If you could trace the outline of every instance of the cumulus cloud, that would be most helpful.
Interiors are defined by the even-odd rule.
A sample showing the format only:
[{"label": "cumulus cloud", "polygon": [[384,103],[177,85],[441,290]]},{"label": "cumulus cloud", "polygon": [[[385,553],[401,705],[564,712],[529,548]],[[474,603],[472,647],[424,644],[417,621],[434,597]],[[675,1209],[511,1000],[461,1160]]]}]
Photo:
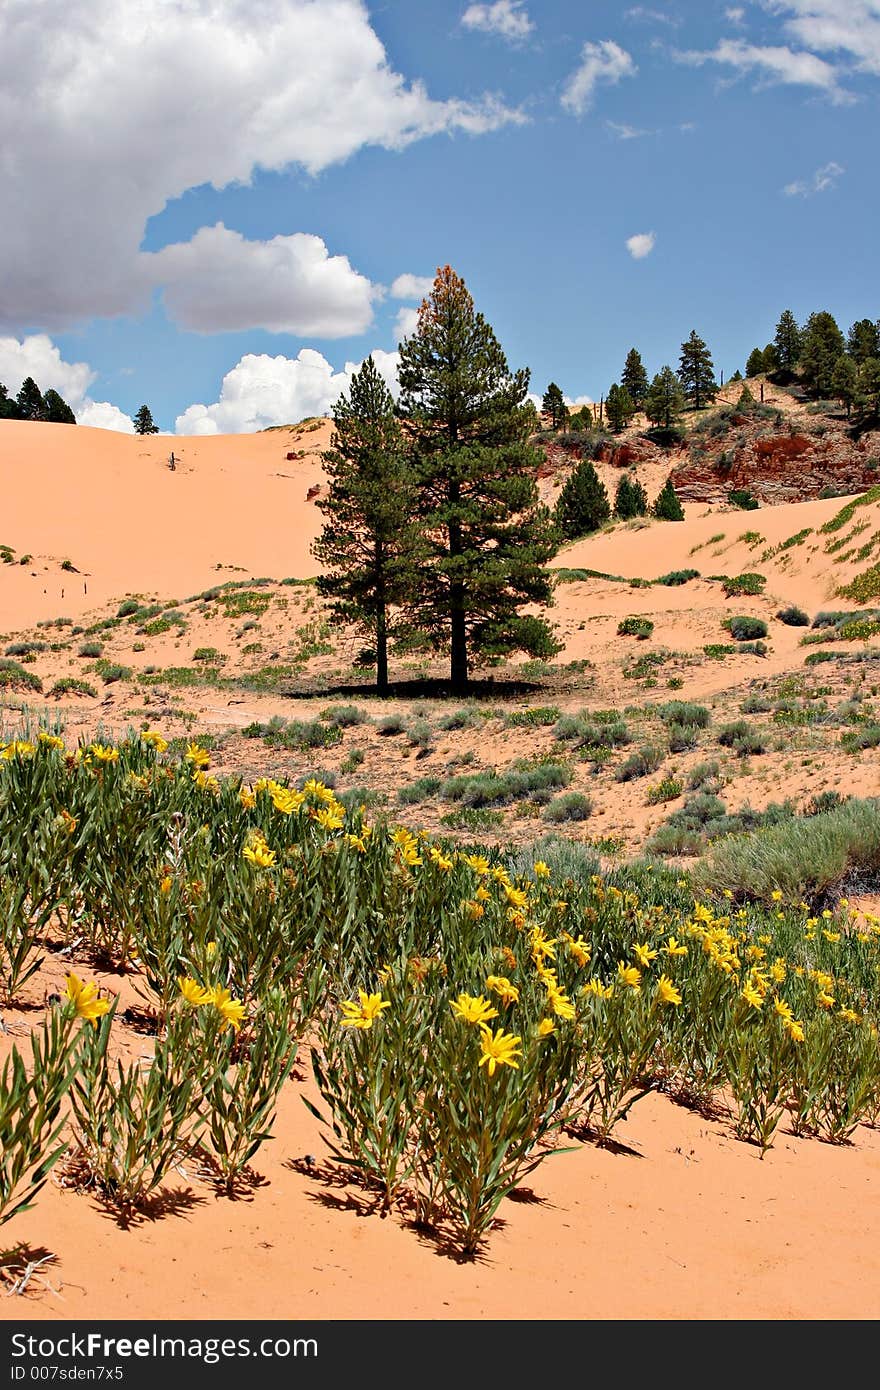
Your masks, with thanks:
[{"label": "cumulus cloud", "polygon": [[611,39],[597,42],[585,42],[582,47],[580,65],[568,79],[563,89],[561,100],[563,107],[577,115],[581,115],[591,106],[596,86],[601,83],[616,85],[623,77],[631,77],[636,74],[637,68],[630,54]]},{"label": "cumulus cloud", "polygon": [[417,275],[409,273],[403,273],[395,278],[390,288],[390,294],[392,298],[407,300],[422,300],[432,292],[434,282],[431,277]]},{"label": "cumulus cloud", "polygon": [[395,320],[394,331],[396,340],[400,342],[405,338],[412,336],[416,331],[418,320],[418,310],[409,306],[400,308]]},{"label": "cumulus cloud", "polygon": [[[319,351],[305,347],[295,357],[247,354],[224,376],[218,401],[207,406],[198,402],[190,406],[175,420],[176,432],[181,435],[203,435],[223,433],[249,433],[273,425],[297,422],[304,417],[326,415],[342,393],[348,390],[352,377],[361,364],[347,362],[343,370],[337,372]],[[370,355],[392,391],[396,394],[398,354],[375,349]]]},{"label": "cumulus cloud", "polygon": [[744,22],[745,11],[743,7],[737,6],[726,8],[724,12],[726,19],[731,23],[735,25],[740,25]]},{"label": "cumulus cloud", "polygon": [[635,6],[625,10],[625,18],[632,21],[664,24],[671,27],[678,27],[681,23],[681,16],[643,6]]},{"label": "cumulus cloud", "polygon": [[845,171],[843,167],[834,161],[831,161],[817,169],[809,179],[793,181],[784,186],[783,192],[788,196],[798,196],[809,197],[833,189],[836,185],[838,179]]},{"label": "cumulus cloud", "polygon": [[79,411],[75,412],[78,425],[104,429],[130,434],[135,434],[133,419],[109,402],[96,402],[87,400]]},{"label": "cumulus cloud", "polygon": [[477,3],[469,5],[462,16],[461,22],[464,27],[488,33],[495,33],[508,40],[516,42],[525,39],[534,30],[534,25],[523,5],[523,0],[495,0],[495,3]]},{"label": "cumulus cloud", "polygon": [[160,252],[145,255],[149,278],[161,286],[168,315],[183,328],[205,333],[262,328],[269,331],[328,338],[351,336],[363,332],[371,323],[374,291],[369,280],[352,269],[347,256],[330,255],[321,237],[301,233],[253,242],[218,222],[213,228],[202,227],[190,241],[166,246]]},{"label": "cumulus cloud", "polygon": [[649,255],[654,248],[656,239],[655,232],[651,232],[635,234],[626,239],[626,247],[633,259],[640,260]]},{"label": "cumulus cloud", "polygon": [[26,377],[30,376],[44,393],[51,388],[57,391],[71,408],[79,424],[133,433],[133,421],[115,406],[107,402],[97,402],[88,397],[87,390],[98,375],[86,362],[69,363],[64,360],[59,349],[46,334],[34,334],[19,340],[13,337],[0,337],[0,379],[12,397],[17,393]]},{"label": "cumulus cloud", "polygon": [[787,46],[757,46],[738,39],[723,39],[713,50],[680,52],[673,55],[678,61],[697,66],[712,62],[729,67],[738,75],[755,73],[769,83],[812,87],[825,93],[837,105],[852,99],[839,85],[837,70],[834,66],[810,52],[793,50]]},{"label": "cumulus cloud", "polygon": [[147,222],[188,190],[207,183],[216,189],[249,182],[257,170],[280,171],[294,165],[314,174],[371,145],[397,150],[432,134],[461,131],[476,135],[525,118],[495,98],[434,100],[419,81],[410,82],[391,67],[362,0],[58,0],[5,0],[0,9],[0,128],[4,129],[3,216],[0,220],[0,327],[58,329],[90,317],[134,314],[150,305],[156,261],[139,253]]},{"label": "cumulus cloud", "polygon": [[846,54],[859,71],[875,75],[880,74],[880,5],[877,0],[773,0],[773,11],[787,15],[784,28],[807,48],[826,53]]}]

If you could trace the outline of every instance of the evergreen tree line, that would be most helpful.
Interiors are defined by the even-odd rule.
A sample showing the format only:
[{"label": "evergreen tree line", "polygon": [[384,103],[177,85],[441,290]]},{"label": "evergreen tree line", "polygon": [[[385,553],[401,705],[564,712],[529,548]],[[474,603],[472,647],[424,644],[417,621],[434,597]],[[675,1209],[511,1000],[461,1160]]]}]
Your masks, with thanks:
[{"label": "evergreen tree line", "polygon": [[542,410],[550,419],[551,429],[556,430],[573,428],[588,431],[597,427],[607,428],[613,433],[620,433],[639,411],[643,411],[654,428],[669,431],[686,408],[700,410],[713,402],[718,390],[712,356],[706,343],[693,329],[687,340],[682,343],[677,371],[667,363],[650,381],[639,350],[634,347],[629,349],[619,381],[613,382],[600,404],[598,419],[590,407],[582,407],[574,416],[568,411],[561,388],[552,381],[542,399]]},{"label": "evergreen tree line", "polygon": [[44,394],[32,377],[28,376],[23,382],[16,396],[10,396],[5,385],[0,382],[0,419],[34,420],[56,423],[77,424],[72,410],[57,391],[50,387]]},{"label": "evergreen tree line", "polygon": [[848,419],[854,418],[859,422],[876,419],[880,414],[880,321],[863,318],[852,324],[846,338],[831,312],[823,311],[813,312],[800,326],[791,310],[787,309],[780,316],[773,340],[763,348],[752,349],[746,364],[746,376],[765,374],[783,385],[799,379],[814,398],[837,400],[844,406]]}]

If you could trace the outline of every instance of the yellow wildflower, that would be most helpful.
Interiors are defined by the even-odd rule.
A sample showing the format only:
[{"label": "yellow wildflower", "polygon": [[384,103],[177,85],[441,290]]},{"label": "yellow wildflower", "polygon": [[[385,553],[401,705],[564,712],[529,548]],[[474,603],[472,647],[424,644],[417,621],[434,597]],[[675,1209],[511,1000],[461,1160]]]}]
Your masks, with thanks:
[{"label": "yellow wildflower", "polygon": [[663,1003],[679,1006],[682,1002],[682,996],[669,977],[664,974],[658,980],[655,991],[655,997]]},{"label": "yellow wildflower", "polygon": [[658,954],[657,950],[651,949],[647,943],[640,944],[636,943],[633,947],[633,953],[641,966],[647,969]]},{"label": "yellow wildflower", "polygon": [[776,889],[771,892],[771,898],[773,902],[780,902],[783,898],[783,894],[781,890]]},{"label": "yellow wildflower", "polygon": [[489,1019],[498,1018],[498,1013],[489,1000],[482,996],[471,996],[465,993],[460,993],[455,1001],[451,1001],[451,1007],[454,1013],[464,1022],[483,1026]]},{"label": "yellow wildflower", "polygon": [[589,962],[591,955],[590,944],[582,938],[574,939],[568,938],[567,945],[568,952],[575,961],[579,968],[584,968]]},{"label": "yellow wildflower", "polygon": [[549,877],[550,873],[549,866],[542,859],[534,862],[533,869],[536,877],[543,878]]},{"label": "yellow wildflower", "polygon": [[617,972],[620,983],[639,993],[641,985],[641,972],[634,966],[630,966],[621,960],[618,965]]},{"label": "yellow wildflower", "polygon": [[486,857],[478,855],[472,855],[468,856],[464,856],[464,862],[470,866],[478,875],[483,876],[489,872],[489,862]]},{"label": "yellow wildflower", "polygon": [[763,1002],[763,995],[756,989],[751,981],[746,981],[742,991],[741,997],[748,1003],[751,1008],[758,1010],[762,1008]]},{"label": "yellow wildflower", "polygon": [[188,746],[185,756],[185,760],[198,768],[206,768],[210,763],[210,755],[208,751],[196,743],[192,742]]},{"label": "yellow wildflower", "polygon": [[676,957],[680,956],[684,956],[688,954],[688,948],[684,945],[678,942],[675,936],[670,935],[666,944],[663,948],[663,952],[668,955]]},{"label": "yellow wildflower", "polygon": [[96,984],[83,982],[71,971],[66,979],[66,990],[67,998],[73,1006],[77,1017],[90,1021],[96,1026],[100,1017],[109,1012],[111,1006],[109,1002],[99,998]]},{"label": "yellow wildflower", "polygon": [[140,736],[142,741],[152,746],[156,752],[161,754],[166,751],[168,747],[168,743],[163,736],[156,731],[152,730],[147,730],[142,732]]},{"label": "yellow wildflower", "polygon": [[324,829],[328,831],[342,828],[344,821],[343,817],[337,813],[335,809],[328,806],[319,809],[311,813],[312,818]]},{"label": "yellow wildflower", "polygon": [[246,809],[253,809],[256,804],[256,793],[252,788],[245,784],[239,789],[239,800],[241,805]]},{"label": "yellow wildflower", "polygon": [[209,992],[209,1000],[218,1010],[226,1022],[237,1032],[240,1028],[245,1012],[244,1005],[240,1002],[233,999],[228,988],[219,985]]},{"label": "yellow wildflower", "polygon": [[776,1013],[784,1020],[789,1020],[793,1017],[791,1008],[785,1001],[774,995],[773,1003]]},{"label": "yellow wildflower", "polygon": [[783,1019],[783,1027],[792,1041],[797,1042],[803,1042],[805,1038],[803,1024],[793,1019]]},{"label": "yellow wildflower", "polygon": [[381,1014],[384,1010],[390,1008],[390,1001],[383,1000],[380,993],[369,994],[363,990],[358,989],[359,1002],[347,1001],[342,1004],[342,1009],[345,1016],[342,1020],[343,1026],[349,1026],[364,1030],[371,1028],[373,1023]]},{"label": "yellow wildflower", "polygon": [[243,850],[243,857],[260,867],[271,867],[275,862],[276,854],[262,841],[255,841],[252,846],[245,846]]},{"label": "yellow wildflower", "polygon": [[199,1007],[214,1002],[214,995],[212,991],[203,987],[196,981],[188,977],[180,976],[178,982],[180,992],[186,1003],[193,1007]]},{"label": "yellow wildflower", "polygon": [[92,743],[89,747],[89,752],[96,761],[101,762],[116,762],[119,758],[119,749],[97,743]]},{"label": "yellow wildflower", "polygon": [[486,987],[498,995],[503,1004],[507,1005],[517,1002],[519,998],[519,989],[506,977],[494,975],[489,975],[486,981]]},{"label": "yellow wildflower", "polygon": [[57,735],[50,734],[44,731],[40,731],[38,735],[38,741],[42,746],[58,750],[65,749],[64,740]]},{"label": "yellow wildflower", "polygon": [[534,961],[542,961],[546,958],[555,959],[555,938],[549,939],[545,937],[540,927],[534,927],[531,936],[531,951]]},{"label": "yellow wildflower", "polygon": [[515,1059],[521,1054],[521,1037],[511,1034],[505,1034],[501,1028],[493,1035],[492,1030],[484,1026],[481,1029],[481,1054],[479,1066],[486,1065],[489,1077],[493,1076],[497,1067],[502,1064],[518,1070],[518,1063]]},{"label": "yellow wildflower", "polygon": [[570,998],[562,991],[557,988],[551,988],[548,992],[548,1001],[553,1012],[556,1016],[566,1020],[574,1020],[576,1016],[576,1010]]},{"label": "yellow wildflower", "polygon": [[850,1008],[840,1008],[838,1015],[839,1017],[849,1022],[856,1024],[861,1023],[861,1016]]},{"label": "yellow wildflower", "polygon": [[820,991],[817,996],[817,1002],[820,1007],[827,1009],[832,1008],[836,1001],[834,996],[824,991]]},{"label": "yellow wildflower", "polygon": [[555,1033],[556,1027],[554,1020],[548,1017],[542,1019],[537,1028],[537,1036],[541,1038],[547,1037]]}]

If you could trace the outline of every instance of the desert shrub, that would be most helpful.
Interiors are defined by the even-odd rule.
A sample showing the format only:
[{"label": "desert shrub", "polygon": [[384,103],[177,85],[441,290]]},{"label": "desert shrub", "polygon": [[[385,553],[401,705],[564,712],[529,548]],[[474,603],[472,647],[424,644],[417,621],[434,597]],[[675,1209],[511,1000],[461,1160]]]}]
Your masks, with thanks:
[{"label": "desert shrub", "polygon": [[27,657],[48,650],[48,643],[39,640],[35,641],[16,642],[11,644],[6,648],[5,653],[6,657]]},{"label": "desert shrub", "polygon": [[226,661],[226,657],[217,649],[213,647],[199,647],[194,652],[192,657],[193,661],[206,662],[216,665]]},{"label": "desert shrub", "polygon": [[545,863],[556,881],[572,880],[579,885],[586,884],[599,868],[599,860],[595,850],[580,842],[567,837],[561,838],[551,832],[528,845],[509,850],[505,856],[505,866],[510,874],[532,874],[535,862]]},{"label": "desert shrub", "polygon": [[690,725],[702,729],[708,727],[711,717],[709,709],[704,706],[687,701],[674,700],[669,701],[658,707],[657,713],[666,724]]},{"label": "desert shrub", "polygon": [[591,717],[586,711],[579,714],[562,715],[554,726],[553,732],[555,740],[571,743],[581,749],[596,749],[622,746],[630,741],[630,735],[624,722],[613,712],[613,722],[602,722],[599,718],[600,712]]},{"label": "desert shrub", "polygon": [[424,718],[418,718],[411,721],[407,728],[407,739],[410,746],[425,750],[431,747],[433,740],[433,730],[429,721]]},{"label": "desert shrub", "polygon": [[641,640],[645,640],[651,636],[654,630],[654,623],[647,618],[630,616],[621,621],[618,625],[617,630],[618,635],[627,636],[634,636]]},{"label": "desert shrub", "polygon": [[853,799],[827,812],[804,818],[793,818],[759,831],[726,839],[716,846],[697,874],[697,886],[707,891],[729,891],[736,897],[769,901],[774,891],[781,892],[788,901],[814,898],[843,881],[853,872],[876,873],[880,867],[880,803],[875,799]]},{"label": "desert shrub", "polygon": [[117,682],[121,680],[129,680],[133,674],[131,668],[119,663],[114,663],[102,658],[96,664],[95,669],[105,685]]},{"label": "desert shrub", "polygon": [[329,724],[319,719],[308,721],[291,721],[279,732],[270,736],[269,740],[272,745],[299,751],[304,751],[309,749],[330,747],[342,741],[342,730],[335,724]]},{"label": "desert shrub", "polygon": [[34,673],[26,671],[20,664],[10,659],[0,659],[0,689],[42,692],[42,682]]},{"label": "desert shrub", "polygon": [[738,641],[748,641],[766,637],[768,629],[766,622],[761,619],[749,616],[735,616],[725,620],[723,625],[730,633],[733,638]]},{"label": "desert shrub", "polygon": [[464,706],[440,717],[438,721],[438,728],[442,731],[452,731],[476,727],[481,721],[481,714],[476,708],[469,706]]},{"label": "desert shrub", "polygon": [[657,585],[666,586],[670,587],[683,585],[693,579],[700,577],[700,572],[692,568],[671,571],[655,579],[653,583]]},{"label": "desert shrub", "polygon": [[699,741],[699,729],[696,725],[680,723],[668,725],[668,732],[669,748],[672,753],[687,751],[696,747]]},{"label": "desert shrub", "polygon": [[731,504],[743,510],[755,510],[759,508],[759,501],[746,489],[734,489],[728,493],[728,499]]},{"label": "desert shrub", "polygon": [[331,706],[321,711],[320,718],[334,723],[341,728],[353,727],[364,723],[369,722],[369,715],[358,707],[353,705],[343,705],[339,706]]},{"label": "desert shrub", "polygon": [[649,775],[660,767],[667,753],[667,749],[658,745],[645,744],[635,751],[618,766],[614,773],[615,781],[623,783]]},{"label": "desert shrub", "polygon": [[684,788],[682,781],[675,776],[667,776],[658,783],[649,787],[646,799],[649,805],[661,804],[677,798],[682,795]]},{"label": "desert shrub", "polygon": [[768,650],[766,644],[761,641],[747,641],[739,644],[738,651],[743,654],[747,653],[756,655],[762,657],[766,656]]},{"label": "desert shrub", "polygon": [[880,746],[880,724],[868,724],[855,729],[845,731],[840,738],[841,746],[848,752],[856,752]]},{"label": "desert shrub", "polygon": [[703,645],[703,651],[705,655],[711,659],[718,660],[723,660],[726,656],[731,655],[737,650],[732,644],[716,643],[711,643]]},{"label": "desert shrub", "polygon": [[795,605],[790,605],[776,612],[776,619],[790,626],[808,626],[810,621],[808,614],[802,609]]},{"label": "desert shrub", "polygon": [[767,713],[774,708],[774,702],[770,697],[754,693],[749,695],[741,702],[740,709],[745,714]]},{"label": "desert shrub", "polygon": [[752,572],[747,572],[735,577],[726,576],[723,580],[723,587],[726,597],[739,596],[755,596],[761,594],[766,584],[766,577]]},{"label": "desert shrub", "polygon": [[90,641],[82,644],[77,651],[80,657],[95,659],[101,657],[103,653],[103,646],[100,642]]},{"label": "desert shrub", "polygon": [[811,625],[813,629],[836,627],[847,620],[861,616],[857,611],[849,610],[821,610],[814,618]]},{"label": "desert shrub", "polygon": [[49,692],[50,697],[58,698],[68,695],[80,695],[94,698],[97,694],[96,688],[86,681],[72,677],[65,677],[56,681]]},{"label": "desert shrub", "polygon": [[664,857],[691,856],[699,855],[703,847],[703,838],[698,830],[665,823],[658,827],[647,843],[646,848],[648,853]]},{"label": "desert shrub", "polygon": [[377,730],[380,735],[385,736],[394,736],[403,733],[406,727],[406,722],[403,716],[399,714],[389,714],[380,720],[377,725]]},{"label": "desert shrub", "polygon": [[531,707],[510,712],[505,716],[505,723],[512,727],[541,727],[555,724],[560,719],[560,711],[556,706],[551,707]]},{"label": "desert shrub", "polygon": [[435,796],[442,786],[442,779],[435,776],[427,776],[416,780],[399,788],[397,795],[398,802],[403,805],[415,805],[431,797]]},{"label": "desert shrub", "polygon": [[138,600],[132,599],[126,599],[118,606],[116,616],[119,618],[127,617],[138,612],[141,606]]},{"label": "desert shrub", "polygon": [[714,793],[721,789],[722,781],[720,764],[715,759],[695,764],[687,775],[686,784],[689,790],[697,790],[701,792]]},{"label": "desert shrub", "polygon": [[848,798],[842,797],[836,790],[827,790],[813,796],[803,809],[803,815],[808,817],[826,813],[842,805]]},{"label": "desert shrub", "polygon": [[724,746],[729,747],[740,757],[763,753],[766,749],[765,741],[760,731],[744,720],[737,720],[723,727],[719,732],[719,742]]},{"label": "desert shrub", "polygon": [[578,791],[571,791],[556,797],[543,809],[543,820],[555,824],[570,821],[582,821],[588,818],[592,809],[592,803],[589,797]]},{"label": "desert shrub", "polygon": [[568,786],[572,778],[571,770],[565,764],[548,762],[534,765],[517,763],[501,774],[493,770],[471,775],[458,775],[442,783],[441,794],[444,799],[459,802],[465,806],[478,807],[506,804],[523,799],[536,792]]}]

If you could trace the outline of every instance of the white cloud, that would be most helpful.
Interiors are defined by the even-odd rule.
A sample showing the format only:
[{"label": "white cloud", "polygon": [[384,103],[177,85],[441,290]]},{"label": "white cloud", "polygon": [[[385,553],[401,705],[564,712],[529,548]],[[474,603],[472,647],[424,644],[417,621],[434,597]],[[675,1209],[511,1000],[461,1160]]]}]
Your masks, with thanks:
[{"label": "white cloud", "polygon": [[182,327],[204,333],[262,328],[268,331],[329,338],[360,334],[371,324],[374,293],[369,280],[353,270],[346,256],[330,256],[321,237],[306,234],[280,235],[266,241],[250,241],[221,223],[200,229],[189,242],[172,244],[155,253],[144,255],[150,279],[162,287],[167,314]]},{"label": "white cloud", "polygon": [[257,170],[280,171],[296,165],[314,174],[370,145],[398,150],[428,135],[458,131],[479,134],[525,118],[495,98],[434,100],[419,81],[409,82],[391,67],[362,0],[83,0],[5,0],[0,7],[0,127],[3,131],[3,216],[0,220],[0,326],[60,328],[94,316],[132,314],[148,307],[153,287],[151,258],[139,255],[147,222],[188,190],[208,183],[216,189],[249,182]]},{"label": "white cloud", "polygon": [[[319,351],[305,347],[294,357],[246,354],[223,378],[219,400],[210,406],[199,403],[189,406],[175,421],[176,432],[181,435],[202,435],[222,433],[248,433],[276,424],[294,423],[308,416],[326,415],[343,392],[348,390],[352,377],[360,364],[347,362],[342,371],[336,371]],[[397,353],[376,349],[370,354],[393,393],[397,391]]]},{"label": "white cloud", "polygon": [[78,425],[104,429],[130,434],[134,434],[134,424],[132,418],[126,415],[117,407],[108,402],[96,402],[87,400],[82,409],[76,412]]},{"label": "white cloud", "polygon": [[626,246],[633,259],[640,260],[649,255],[654,248],[656,239],[655,232],[651,232],[635,234],[626,239]]},{"label": "white cloud", "polygon": [[783,192],[788,196],[798,196],[809,197],[833,189],[836,185],[838,179],[845,171],[843,167],[834,161],[830,161],[825,165],[817,169],[809,179],[794,181],[784,186]]},{"label": "white cloud", "polygon": [[681,18],[677,15],[643,6],[635,6],[625,10],[625,18],[632,21],[643,21],[663,24],[672,27],[678,27],[681,23]]},{"label": "white cloud", "polygon": [[87,388],[97,375],[85,362],[67,363],[62,359],[60,351],[46,334],[35,334],[19,340],[12,337],[0,337],[0,380],[12,396],[17,393],[26,377],[31,376],[43,392],[52,388],[59,393],[75,412],[85,399]]},{"label": "white cloud", "polygon": [[744,22],[745,11],[743,7],[737,6],[725,8],[724,14],[727,20],[731,23],[736,25],[740,25]]},{"label": "white cloud", "polygon": [[880,5],[877,0],[769,0],[769,7],[776,13],[789,15],[784,25],[787,31],[808,48],[821,52],[847,54],[860,71],[875,75],[880,74]]},{"label": "white cloud", "polygon": [[409,273],[403,273],[395,278],[390,288],[390,294],[392,298],[408,300],[421,300],[431,294],[434,282],[431,277],[419,276]]},{"label": "white cloud", "polygon": [[606,120],[604,125],[619,139],[625,141],[636,139],[658,133],[655,131],[635,127],[625,123],[620,123],[610,120]]},{"label": "white cloud", "polygon": [[713,62],[732,68],[738,74],[757,73],[768,82],[813,87],[826,93],[836,105],[852,99],[838,84],[838,73],[834,66],[810,52],[793,50],[786,46],[760,46],[749,44],[742,40],[724,39],[713,50],[680,52],[674,54],[675,60],[697,66]]},{"label": "white cloud", "polygon": [[418,309],[407,306],[399,310],[395,320],[394,330],[395,340],[399,342],[415,333],[418,322]]},{"label": "white cloud", "polygon": [[615,84],[625,77],[635,76],[637,69],[631,55],[612,40],[604,40],[597,42],[587,42],[582,45],[580,65],[565,83],[561,99],[562,105],[576,115],[581,115],[591,106],[595,87],[600,83]]},{"label": "white cloud", "polygon": [[133,433],[133,421],[115,406],[107,402],[97,402],[88,397],[87,390],[98,374],[85,362],[70,363],[63,360],[60,350],[46,334],[34,334],[19,340],[12,337],[0,337],[0,380],[7,388],[11,396],[16,395],[26,377],[31,376],[43,392],[53,388],[69,405],[79,424]]},{"label": "white cloud", "polygon": [[462,16],[461,22],[464,27],[488,33],[495,33],[506,39],[516,42],[527,38],[535,27],[523,6],[523,0],[494,0],[494,3],[477,3],[469,5]]}]

